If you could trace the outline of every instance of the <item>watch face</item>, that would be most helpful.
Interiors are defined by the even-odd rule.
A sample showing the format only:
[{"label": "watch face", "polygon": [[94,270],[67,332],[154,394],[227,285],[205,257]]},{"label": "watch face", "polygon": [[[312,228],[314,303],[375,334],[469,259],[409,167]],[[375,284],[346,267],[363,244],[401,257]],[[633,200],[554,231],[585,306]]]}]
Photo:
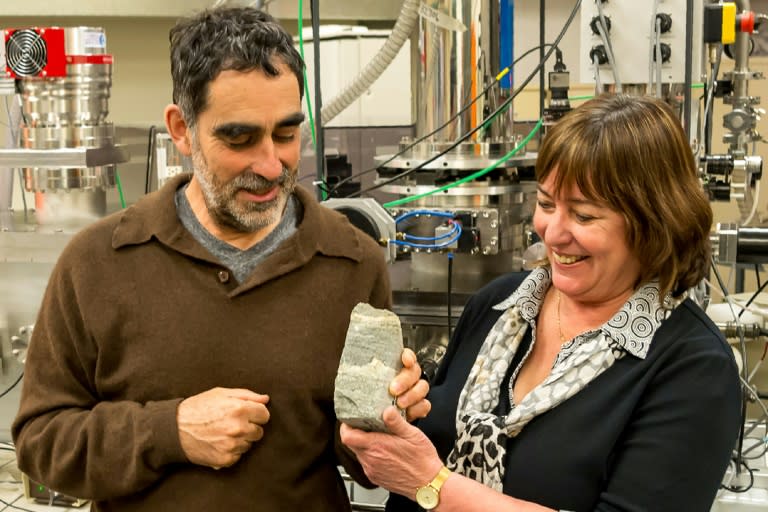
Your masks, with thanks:
[{"label": "watch face", "polygon": [[419,506],[420,506],[426,510],[430,510],[435,508],[438,504],[439,500],[439,495],[437,490],[430,486],[424,486],[426,487],[419,488],[416,493],[416,500]]}]

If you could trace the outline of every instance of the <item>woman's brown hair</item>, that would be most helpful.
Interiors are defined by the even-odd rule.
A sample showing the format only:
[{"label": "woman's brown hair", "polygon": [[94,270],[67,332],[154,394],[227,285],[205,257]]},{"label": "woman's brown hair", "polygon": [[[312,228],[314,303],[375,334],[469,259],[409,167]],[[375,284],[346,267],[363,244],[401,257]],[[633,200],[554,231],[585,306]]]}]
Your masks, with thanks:
[{"label": "woman's brown hair", "polygon": [[669,291],[676,297],[701,281],[708,273],[710,250],[709,234],[712,222],[712,210],[698,178],[695,160],[680,121],[668,105],[654,98],[620,95],[602,95],[573,110],[550,128],[542,143],[536,164],[536,179],[541,184],[552,172],[556,172],[553,192],[556,196],[575,185],[588,198],[624,215],[627,228],[627,243],[641,263],[641,274],[637,285],[656,279],[660,282],[661,300]]}]

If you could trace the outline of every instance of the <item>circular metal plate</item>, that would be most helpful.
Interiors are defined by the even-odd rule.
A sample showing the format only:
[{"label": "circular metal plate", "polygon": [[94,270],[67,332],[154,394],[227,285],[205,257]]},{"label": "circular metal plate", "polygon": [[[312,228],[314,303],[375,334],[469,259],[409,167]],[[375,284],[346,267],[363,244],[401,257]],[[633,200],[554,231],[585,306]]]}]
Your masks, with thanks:
[{"label": "circular metal plate", "polygon": [[[464,156],[452,155],[447,155],[437,159],[422,168],[427,170],[446,169],[471,170],[482,170],[492,165],[497,162],[500,158],[491,158],[485,155],[468,155]],[[536,160],[537,154],[528,152],[520,156],[515,156],[498,166],[501,168],[508,168],[524,166],[533,166]],[[385,168],[406,169],[417,167],[428,160],[428,158],[414,158],[398,157],[387,163]],[[375,158],[376,161],[385,161],[389,159],[391,155],[382,155]]]},{"label": "circular metal plate", "polygon": [[[434,194],[434,197],[447,196],[495,196],[511,194],[521,192],[521,183],[500,184],[496,183],[469,183]],[[380,190],[384,192],[405,195],[417,195],[435,190],[436,186],[432,185],[392,185],[381,186]],[[535,191],[535,184],[532,183],[531,188]]]}]

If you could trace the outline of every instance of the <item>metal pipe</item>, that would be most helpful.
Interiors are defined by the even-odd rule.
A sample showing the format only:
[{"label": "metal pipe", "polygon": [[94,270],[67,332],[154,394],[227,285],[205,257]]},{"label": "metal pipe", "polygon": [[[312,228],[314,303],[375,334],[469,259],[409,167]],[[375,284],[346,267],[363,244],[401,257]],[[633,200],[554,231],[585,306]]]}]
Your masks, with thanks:
[{"label": "metal pipe", "polygon": [[692,132],[691,121],[692,95],[692,78],[693,56],[693,20],[694,0],[687,0],[686,5],[685,63],[684,80],[684,98],[683,115],[684,117],[683,126],[690,141]]},{"label": "metal pipe", "polygon": [[[749,72],[748,62],[749,60],[749,52],[750,34],[737,30],[736,35],[734,58],[735,63],[734,68],[733,82],[734,108],[746,106],[749,102],[747,73]],[[750,4],[750,0],[736,0],[737,12],[739,14],[751,10]]]},{"label": "metal pipe", "polygon": [[124,145],[112,145],[103,147],[89,148],[85,147],[48,149],[0,149],[0,166],[9,167],[49,168],[53,169],[64,168],[95,167],[105,166],[127,162],[129,158],[129,154]]},{"label": "metal pipe", "polygon": [[747,324],[739,322],[716,322],[715,324],[717,327],[723,334],[727,338],[734,338],[743,336],[743,337],[751,339],[758,339],[761,335],[761,326],[758,324]]},{"label": "metal pipe", "polygon": [[[414,85],[417,117],[416,124],[416,137],[431,133],[454,117],[500,72],[501,4],[510,0],[440,0],[434,8],[425,3],[421,5],[430,16],[423,16],[419,25],[419,55],[411,64],[417,69],[411,75],[418,78]],[[489,111],[494,111],[508,96],[509,92],[502,87],[499,91],[478,99],[474,106],[459,115],[434,137],[434,142],[438,143],[455,141],[459,136],[479,126]],[[513,114],[511,107],[505,114],[498,117],[490,128],[491,138],[508,137],[511,133]],[[509,15],[511,10],[504,8],[505,15]]]},{"label": "metal pipe", "polygon": [[[318,181],[324,183],[326,175],[325,171],[324,138],[323,122],[321,113],[322,109],[321,73],[320,54],[320,38],[319,19],[320,15],[319,4],[319,0],[311,0],[310,5],[311,10],[314,57],[314,77],[315,105],[316,141],[315,152],[316,150],[316,176]],[[317,200],[324,200],[323,192],[318,186],[317,191]]]},{"label": "metal pipe", "polygon": [[[539,25],[539,51],[540,61],[544,61],[544,55],[546,39],[545,6],[545,0],[540,0]],[[539,94],[539,118],[543,117],[545,105],[545,68],[543,65],[539,72],[539,85],[540,89]],[[539,132],[539,141],[543,136],[543,130]]]},{"label": "metal pipe", "polygon": [[768,263],[768,228],[752,227],[738,227],[732,223],[722,223],[717,225],[716,232],[710,235],[713,251],[719,263],[723,264],[746,263]]}]

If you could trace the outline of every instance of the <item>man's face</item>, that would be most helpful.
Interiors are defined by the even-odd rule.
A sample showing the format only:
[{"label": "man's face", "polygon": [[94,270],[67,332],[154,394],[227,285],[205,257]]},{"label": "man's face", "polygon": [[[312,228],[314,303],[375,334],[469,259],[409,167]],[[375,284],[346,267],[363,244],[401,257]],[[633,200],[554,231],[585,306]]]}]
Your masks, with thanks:
[{"label": "man's face", "polygon": [[207,108],[199,114],[197,125],[192,138],[192,159],[195,170],[194,176],[200,185],[209,214],[220,229],[250,233],[273,228],[279,223],[288,198],[295,188],[300,151],[300,125],[303,120],[298,84],[295,75],[285,66],[281,64],[279,76],[271,77],[258,70],[243,72],[230,70],[221,72],[209,85]]}]

